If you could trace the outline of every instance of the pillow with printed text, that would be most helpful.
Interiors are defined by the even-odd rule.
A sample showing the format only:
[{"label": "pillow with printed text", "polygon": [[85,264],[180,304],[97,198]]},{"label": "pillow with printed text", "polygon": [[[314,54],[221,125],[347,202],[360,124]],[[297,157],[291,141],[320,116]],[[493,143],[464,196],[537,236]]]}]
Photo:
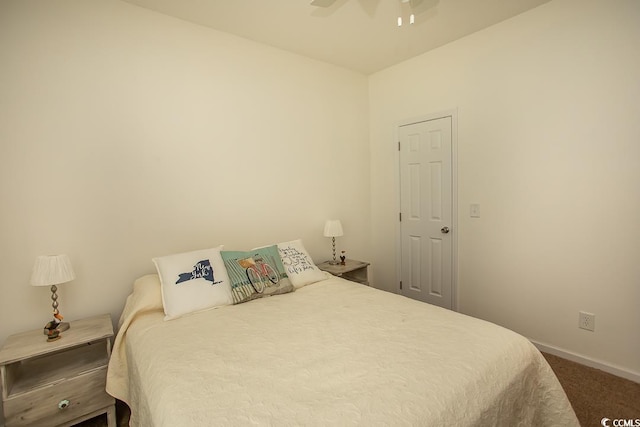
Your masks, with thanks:
[{"label": "pillow with printed text", "polygon": [[190,313],[220,306],[232,304],[231,284],[220,253],[222,246],[214,248],[154,258],[152,258],[160,278],[165,320],[170,320]]},{"label": "pillow with printed text", "polygon": [[299,239],[293,241],[281,243],[277,245],[281,260],[284,266],[286,272],[294,287],[298,288],[326,279],[328,276],[317,267],[307,252],[301,240]]}]

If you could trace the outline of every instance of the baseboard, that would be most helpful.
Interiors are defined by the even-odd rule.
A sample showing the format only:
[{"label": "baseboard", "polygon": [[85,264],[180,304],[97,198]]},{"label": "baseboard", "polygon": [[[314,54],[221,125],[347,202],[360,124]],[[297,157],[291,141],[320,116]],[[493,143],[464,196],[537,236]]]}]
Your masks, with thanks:
[{"label": "baseboard", "polygon": [[640,373],[633,372],[622,368],[618,367],[584,356],[561,349],[550,345],[530,340],[540,351],[572,361],[583,365],[598,369],[603,371],[632,381],[640,384]]}]

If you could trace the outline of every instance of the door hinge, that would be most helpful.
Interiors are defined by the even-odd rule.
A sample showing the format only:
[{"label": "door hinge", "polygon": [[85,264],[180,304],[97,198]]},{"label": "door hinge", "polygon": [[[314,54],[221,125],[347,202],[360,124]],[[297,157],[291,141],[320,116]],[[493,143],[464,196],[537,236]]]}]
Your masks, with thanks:
[{"label": "door hinge", "polygon": [[401,280],[400,282],[400,290],[404,289],[403,288],[403,284]]},{"label": "door hinge", "polygon": [[401,151],[400,145],[401,147],[400,143],[401,144],[399,140],[398,143],[398,151]]},{"label": "door hinge", "polygon": [[402,214],[400,211],[399,216],[399,220],[401,223],[402,219]]}]

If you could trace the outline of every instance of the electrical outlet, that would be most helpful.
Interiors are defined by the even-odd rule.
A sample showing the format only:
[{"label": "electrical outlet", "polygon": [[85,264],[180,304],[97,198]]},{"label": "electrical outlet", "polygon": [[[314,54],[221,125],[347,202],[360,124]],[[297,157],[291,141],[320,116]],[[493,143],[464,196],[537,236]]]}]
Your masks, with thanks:
[{"label": "electrical outlet", "polygon": [[595,331],[595,314],[584,312],[579,312],[579,328],[591,331]]}]

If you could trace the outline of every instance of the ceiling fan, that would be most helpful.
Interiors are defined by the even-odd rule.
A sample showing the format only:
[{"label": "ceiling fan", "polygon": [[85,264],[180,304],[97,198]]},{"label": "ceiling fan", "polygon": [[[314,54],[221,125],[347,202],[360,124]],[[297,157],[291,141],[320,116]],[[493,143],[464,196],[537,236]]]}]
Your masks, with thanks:
[{"label": "ceiling fan", "polygon": [[[321,7],[330,7],[334,2],[335,4],[336,0],[312,0],[310,4],[314,6]],[[404,4],[408,3],[411,7],[415,7],[420,4],[423,0],[400,0],[400,3]]]},{"label": "ceiling fan", "polygon": [[[416,14],[423,12],[427,9],[436,5],[440,0],[430,0],[425,3],[424,0],[399,0],[400,13],[397,17],[397,26],[401,27],[405,21],[413,25],[416,21]],[[311,0],[310,5],[322,8],[328,11],[330,10],[331,6],[344,4],[346,0],[338,2],[338,0]],[[368,13],[373,16],[375,9]],[[362,6],[365,0],[360,0]],[[403,19],[403,14],[406,17]]]},{"label": "ceiling fan", "polygon": [[323,7],[328,7],[332,5],[336,0],[312,0],[310,4],[314,6]]}]

